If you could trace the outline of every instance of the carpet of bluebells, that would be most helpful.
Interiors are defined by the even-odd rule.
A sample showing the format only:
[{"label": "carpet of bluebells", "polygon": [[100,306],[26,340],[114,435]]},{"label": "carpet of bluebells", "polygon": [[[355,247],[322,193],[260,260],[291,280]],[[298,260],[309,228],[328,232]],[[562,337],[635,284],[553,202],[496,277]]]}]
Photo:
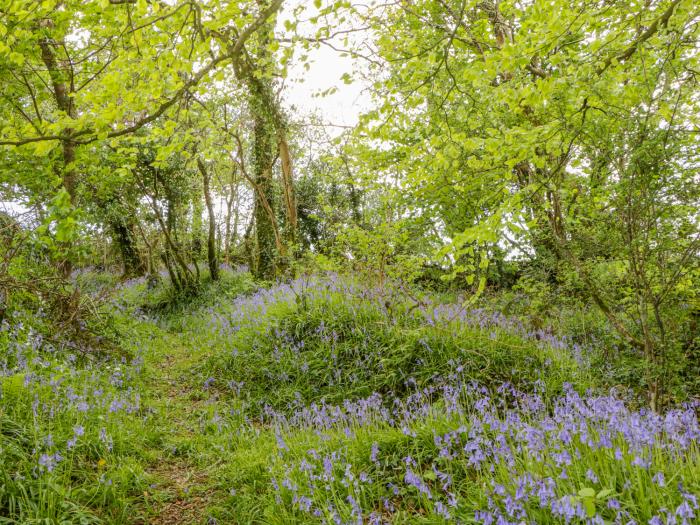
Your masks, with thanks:
[{"label": "carpet of bluebells", "polygon": [[[577,394],[572,388],[551,402],[540,393],[523,394],[505,385],[494,391],[469,383],[418,392],[388,409],[378,396],[338,406],[315,405],[277,421],[278,461],[273,481],[278,501],[313,520],[335,523],[393,523],[402,521],[498,524],[544,523],[608,523],[691,524],[699,517],[697,495],[700,487],[699,424],[694,408],[671,410],[662,417],[644,410],[632,411],[616,397]],[[299,428],[313,431],[313,438],[306,432],[301,442],[296,435]]]},{"label": "carpet of bluebells", "polygon": [[[32,327],[32,318],[0,328],[0,523],[137,523],[136,513],[159,487],[150,465],[171,461],[177,449],[206,473],[207,487],[188,487],[178,499],[190,492],[212,494],[190,523],[300,523],[361,524],[438,523],[522,524],[559,523],[681,525],[700,523],[700,425],[697,405],[688,404],[653,414],[628,392],[605,390],[596,383],[589,357],[596,350],[544,331],[531,331],[518,321],[493,312],[462,307],[460,299],[444,300],[391,287],[371,288],[334,274],[304,278],[256,289],[244,269],[225,269],[225,283],[191,309],[158,317],[148,306],[163,289],[150,290],[145,279],[103,287],[114,290],[109,312],[129,331],[123,355],[90,355],[49,341]],[[150,392],[163,369],[162,355],[181,345],[193,365],[184,379],[189,393],[176,401],[201,400],[195,407],[180,407],[193,428],[179,433]]]},{"label": "carpet of bluebells", "polygon": [[510,383],[528,388],[539,378],[558,390],[571,377],[583,378],[582,363],[585,358],[580,347],[543,331],[529,331],[517,320],[482,310],[468,310],[456,303],[439,303],[426,296],[406,302],[395,289],[370,289],[332,274],[323,278],[307,277],[240,297],[220,308],[209,308],[198,322],[207,324],[208,332],[216,335],[216,347],[222,349],[209,364],[208,386],[232,388],[259,408],[293,410],[316,400],[342,402],[377,394],[405,396],[418,388],[443,384],[454,377],[466,375],[490,383]]},{"label": "carpet of bluebells", "polygon": [[365,523],[611,523],[690,524],[700,515],[696,494],[700,493],[700,431],[696,406],[683,406],[658,416],[631,401],[586,389],[586,349],[549,333],[528,331],[520,322],[501,315],[423,299],[402,303],[385,290],[371,290],[332,275],[322,279],[301,279],[242,297],[224,308],[207,310],[208,321],[227,349],[210,369],[206,388],[220,387],[241,403],[232,411],[257,413],[255,402],[265,405],[259,417],[275,434],[276,451],[269,467],[279,522],[356,524]]},{"label": "carpet of bluebells", "polygon": [[6,322],[0,328],[0,490],[0,523],[32,523],[45,519],[44,523],[98,523],[103,512],[111,520],[123,520],[122,510],[112,504],[118,499],[126,499],[139,492],[143,481],[143,470],[135,456],[135,446],[146,439],[141,429],[149,415],[144,409],[138,380],[142,373],[143,358],[137,351],[116,355],[86,354],[70,345],[49,341],[28,323],[19,322],[11,326]]}]

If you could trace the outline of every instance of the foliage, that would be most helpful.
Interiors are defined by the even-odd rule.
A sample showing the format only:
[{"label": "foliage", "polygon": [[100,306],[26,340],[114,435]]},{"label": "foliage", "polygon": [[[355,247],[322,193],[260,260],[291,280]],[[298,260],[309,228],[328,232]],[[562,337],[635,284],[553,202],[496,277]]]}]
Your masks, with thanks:
[{"label": "foliage", "polygon": [[688,279],[697,272],[699,242],[696,169],[698,162],[697,119],[697,4],[683,0],[652,2],[643,9],[630,3],[534,2],[421,1],[406,5],[377,5],[359,16],[377,30],[375,68],[387,67],[375,84],[376,109],[366,114],[356,140],[368,173],[400,174],[406,202],[412,212],[435,219],[457,264],[475,274],[493,245],[500,244],[536,261],[552,281],[575,281],[578,295],[596,304],[622,338],[643,355],[651,405],[663,404],[682,339],[684,322],[676,323],[677,313],[697,291]]},{"label": "foliage", "polygon": [[[695,0],[599,1],[527,0],[300,1],[0,0],[0,408],[0,523],[483,523],[690,524],[700,517],[700,432],[697,401],[700,397],[700,98],[698,94],[700,6]],[[332,124],[291,97],[290,82],[312,68],[322,49],[352,59],[354,70],[335,80],[360,86],[369,99],[350,126]],[[319,97],[341,91],[330,85]]]}]

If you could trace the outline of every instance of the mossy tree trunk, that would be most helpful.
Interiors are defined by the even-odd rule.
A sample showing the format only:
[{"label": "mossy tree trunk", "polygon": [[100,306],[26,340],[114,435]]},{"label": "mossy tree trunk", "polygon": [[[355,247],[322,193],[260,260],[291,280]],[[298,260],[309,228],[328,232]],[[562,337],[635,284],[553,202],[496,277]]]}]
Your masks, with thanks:
[{"label": "mossy tree trunk", "polygon": [[[255,223],[256,246],[253,271],[257,277],[265,279],[273,278],[277,272],[278,256],[276,246],[274,219],[270,215],[276,212],[276,201],[273,188],[274,140],[274,124],[265,102],[265,97],[261,90],[263,89],[262,82],[254,82],[252,86],[250,99],[254,122],[253,129],[253,176],[257,189],[255,193],[254,209]],[[269,211],[264,205],[269,204]]]},{"label": "mossy tree trunk", "polygon": [[122,260],[123,268],[124,277],[140,276],[144,274],[146,266],[138,249],[136,238],[136,223],[128,218],[123,218],[112,221],[111,226],[114,241],[119,251]]},{"label": "mossy tree trunk", "polygon": [[[256,239],[256,252],[252,269],[257,277],[267,279],[273,278],[279,274],[285,265],[289,251],[287,245],[296,242],[297,213],[292,176],[292,159],[288,142],[286,120],[274,92],[270,72],[273,59],[270,53],[269,44],[273,34],[274,22],[267,21],[259,30],[254,52],[245,53],[234,64],[236,75],[248,88],[249,104],[253,119],[253,170],[251,182],[254,186],[255,194],[254,212]],[[284,230],[278,227],[277,215],[278,207],[273,176],[274,165],[278,157],[281,163],[282,197],[286,220]],[[269,10],[275,3],[268,0],[257,0],[261,11]]]}]

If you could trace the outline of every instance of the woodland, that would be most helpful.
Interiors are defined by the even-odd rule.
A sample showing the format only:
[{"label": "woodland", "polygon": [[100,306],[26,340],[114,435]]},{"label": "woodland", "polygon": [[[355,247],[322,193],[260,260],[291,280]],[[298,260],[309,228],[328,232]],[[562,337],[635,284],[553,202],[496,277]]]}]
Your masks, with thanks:
[{"label": "woodland", "polygon": [[687,0],[0,0],[0,524],[371,524],[587,524],[692,525],[700,518],[700,2]]}]

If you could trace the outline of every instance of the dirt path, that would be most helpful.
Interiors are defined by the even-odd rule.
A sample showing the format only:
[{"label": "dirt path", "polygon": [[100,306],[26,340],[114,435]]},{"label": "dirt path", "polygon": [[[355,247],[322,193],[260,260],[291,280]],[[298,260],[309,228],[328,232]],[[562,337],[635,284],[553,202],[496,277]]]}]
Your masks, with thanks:
[{"label": "dirt path", "polygon": [[139,514],[144,517],[138,522],[156,525],[195,525],[209,522],[206,510],[213,497],[209,472],[211,467],[197,451],[201,446],[201,423],[207,414],[209,402],[197,386],[197,375],[193,372],[194,368],[205,356],[190,339],[189,334],[164,332],[166,341],[160,341],[157,347],[163,349],[154,352],[146,366],[146,388],[149,393],[149,404],[156,414],[154,420],[160,440],[151,451],[152,460],[146,468],[147,473],[155,479],[149,490],[143,494],[143,508]]}]

